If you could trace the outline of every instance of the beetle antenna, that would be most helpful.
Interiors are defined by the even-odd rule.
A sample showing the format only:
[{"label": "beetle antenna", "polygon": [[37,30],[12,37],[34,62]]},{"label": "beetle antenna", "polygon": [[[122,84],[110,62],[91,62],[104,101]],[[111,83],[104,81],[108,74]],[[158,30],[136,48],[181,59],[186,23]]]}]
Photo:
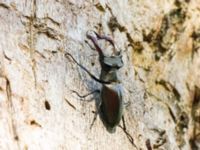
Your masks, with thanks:
[{"label": "beetle antenna", "polygon": [[65,53],[66,58],[68,56],[70,56],[75,63],[82,69],[89,74],[90,77],[96,81],[102,84],[110,84],[112,83],[108,81],[104,81],[99,79],[89,72],[86,68],[76,61],[74,57],[69,53]]}]

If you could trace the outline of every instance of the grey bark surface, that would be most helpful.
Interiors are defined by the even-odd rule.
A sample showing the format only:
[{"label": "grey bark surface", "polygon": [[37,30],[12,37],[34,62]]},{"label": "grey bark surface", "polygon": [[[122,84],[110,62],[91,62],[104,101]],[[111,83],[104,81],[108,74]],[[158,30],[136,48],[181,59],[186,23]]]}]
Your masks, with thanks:
[{"label": "grey bark surface", "polygon": [[[196,0],[122,0],[99,1],[69,0],[0,0],[0,150],[69,150],[73,149],[90,150],[117,150],[140,149],[149,150],[153,149],[166,150],[200,150],[200,144],[200,16],[200,1]],[[124,131],[119,126],[114,134],[107,132],[99,116],[90,129],[98,100],[98,95],[93,95],[82,100],[71,90],[75,90],[82,96],[102,86],[93,80],[70,59],[65,57],[66,52],[72,54],[78,62],[85,66],[98,77],[100,73],[100,66],[98,60],[98,53],[87,44],[91,42],[85,37],[88,30],[93,30],[104,35],[110,35],[123,54],[124,67],[119,71],[124,93],[123,97],[125,102],[131,102],[124,111],[125,122],[127,131],[134,140],[134,146],[129,140]],[[108,43],[101,41],[100,45],[109,56],[112,48]]]}]

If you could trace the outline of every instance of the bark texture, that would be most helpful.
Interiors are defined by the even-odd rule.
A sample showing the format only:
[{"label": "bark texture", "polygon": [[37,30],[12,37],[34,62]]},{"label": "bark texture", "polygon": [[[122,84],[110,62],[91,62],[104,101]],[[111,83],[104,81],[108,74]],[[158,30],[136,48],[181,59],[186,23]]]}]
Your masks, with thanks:
[{"label": "bark texture", "polygon": [[[200,144],[200,16],[200,0],[101,0],[97,1],[87,0],[0,0],[0,150],[68,150],[72,149],[91,150],[108,150],[113,149],[118,150],[139,149],[150,150],[154,149],[165,150],[200,150]],[[124,66],[119,72],[124,89],[124,102],[131,102],[124,111],[127,135],[119,126],[114,134],[107,132],[99,116],[90,129],[99,95],[93,95],[82,101],[72,90],[77,91],[81,96],[102,86],[94,81],[70,59],[65,57],[66,52],[71,53],[77,61],[84,65],[95,75],[99,77],[100,69],[97,52],[90,49],[85,33],[89,30],[94,30],[101,34],[108,35],[113,38],[118,47],[123,53]],[[110,45],[102,41],[100,44],[108,54],[111,50]],[[132,144],[130,136],[134,139]],[[92,99],[92,102],[85,101]]]}]

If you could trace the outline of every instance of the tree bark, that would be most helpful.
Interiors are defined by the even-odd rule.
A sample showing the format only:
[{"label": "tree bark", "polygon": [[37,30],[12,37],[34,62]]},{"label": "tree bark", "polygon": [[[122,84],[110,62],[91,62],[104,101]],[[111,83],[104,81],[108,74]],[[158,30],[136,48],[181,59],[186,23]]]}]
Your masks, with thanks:
[{"label": "tree bark", "polygon": [[[0,149],[5,150],[64,150],[77,149],[86,150],[90,149],[121,150],[135,149],[183,150],[196,150],[200,149],[200,49],[200,1],[190,0],[146,0],[142,1],[132,0],[89,1],[75,0],[0,0]],[[122,129],[123,125],[122,120],[115,133],[111,134],[107,131],[99,117],[92,124],[97,108],[98,95],[94,94],[81,100],[73,90],[82,96],[94,90],[100,89],[101,85],[93,80],[69,58],[65,57],[66,52],[70,53],[80,63],[98,77],[100,73],[100,67],[97,52],[92,50],[90,41],[85,37],[88,30],[93,30],[100,34],[110,36],[123,54],[124,67],[118,71],[124,88],[123,100],[130,103],[124,111],[126,130]],[[106,54],[110,54],[112,49],[108,43],[101,41],[100,44]]]}]

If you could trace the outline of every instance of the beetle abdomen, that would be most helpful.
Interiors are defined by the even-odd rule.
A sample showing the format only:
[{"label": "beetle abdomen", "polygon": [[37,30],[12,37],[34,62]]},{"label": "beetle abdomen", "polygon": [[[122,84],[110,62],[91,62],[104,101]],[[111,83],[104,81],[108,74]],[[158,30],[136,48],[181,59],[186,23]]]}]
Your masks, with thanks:
[{"label": "beetle abdomen", "polygon": [[110,130],[110,132],[114,132],[112,130],[118,125],[121,119],[122,115],[122,100],[121,91],[118,89],[114,89],[110,87],[104,86],[102,87],[101,96],[101,117],[106,127],[106,128]]}]

